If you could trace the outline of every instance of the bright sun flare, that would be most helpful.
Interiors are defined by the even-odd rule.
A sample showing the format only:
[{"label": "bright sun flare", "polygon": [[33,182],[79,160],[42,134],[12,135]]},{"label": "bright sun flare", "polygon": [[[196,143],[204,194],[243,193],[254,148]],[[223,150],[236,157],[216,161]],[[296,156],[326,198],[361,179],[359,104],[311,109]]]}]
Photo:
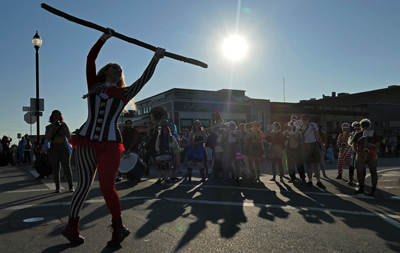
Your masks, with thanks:
[{"label": "bright sun flare", "polygon": [[245,56],[247,50],[247,46],[246,42],[243,37],[235,36],[231,36],[224,41],[222,48],[224,52],[225,55],[229,58],[233,60],[237,60]]}]

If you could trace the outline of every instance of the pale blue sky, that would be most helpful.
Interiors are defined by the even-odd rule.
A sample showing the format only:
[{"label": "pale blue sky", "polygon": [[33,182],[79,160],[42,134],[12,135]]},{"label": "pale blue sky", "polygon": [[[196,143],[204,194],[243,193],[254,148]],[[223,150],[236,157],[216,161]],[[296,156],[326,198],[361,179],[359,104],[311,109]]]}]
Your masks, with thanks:
[{"label": "pale blue sky", "polygon": [[[96,0],[47,1],[48,5],[72,15],[105,27],[110,27],[123,34],[153,45],[163,47],[168,51],[207,62],[209,68],[205,69],[166,58],[161,61],[152,79],[136,97],[137,101],[173,88],[216,90],[229,88],[245,90],[248,97],[283,102],[282,78],[286,83],[286,102],[297,102],[304,99],[321,98],[322,94],[329,95],[334,91],[352,93],[383,88],[400,83],[400,39],[400,0],[375,1],[365,0],[352,1],[304,0],[242,0],[237,32],[247,40],[249,49],[246,57],[235,63],[231,79],[231,61],[222,54],[221,46],[224,39],[235,32],[238,0],[126,0],[112,1]],[[42,1],[30,0],[3,0],[0,10],[1,37],[0,44],[2,50],[0,63],[1,109],[0,136],[9,135],[16,141],[17,133],[30,133],[30,126],[23,121],[22,106],[29,106],[29,99],[36,96],[35,75],[35,52],[31,40],[37,30],[44,41],[40,51],[40,97],[45,99],[45,111],[41,121],[41,134],[53,109],[60,109],[72,130],[80,127],[87,117],[87,102],[81,98],[86,92],[85,67],[86,56],[91,47],[102,34],[98,31],[78,25],[48,12],[40,7]],[[104,46],[97,61],[99,68],[109,62],[117,62],[124,68],[127,84],[134,82],[141,74],[154,54],[150,51],[112,37]],[[32,133],[36,135],[36,125],[32,125]]]}]

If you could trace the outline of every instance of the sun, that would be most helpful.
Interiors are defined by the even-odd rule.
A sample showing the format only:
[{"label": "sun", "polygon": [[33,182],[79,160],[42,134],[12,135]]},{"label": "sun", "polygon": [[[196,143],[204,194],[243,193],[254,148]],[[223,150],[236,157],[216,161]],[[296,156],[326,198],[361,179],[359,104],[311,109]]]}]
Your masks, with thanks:
[{"label": "sun", "polygon": [[225,40],[222,46],[222,49],[226,57],[230,58],[232,60],[237,60],[242,58],[246,55],[247,49],[247,44],[244,38],[236,35],[232,35],[234,36],[231,36]]}]

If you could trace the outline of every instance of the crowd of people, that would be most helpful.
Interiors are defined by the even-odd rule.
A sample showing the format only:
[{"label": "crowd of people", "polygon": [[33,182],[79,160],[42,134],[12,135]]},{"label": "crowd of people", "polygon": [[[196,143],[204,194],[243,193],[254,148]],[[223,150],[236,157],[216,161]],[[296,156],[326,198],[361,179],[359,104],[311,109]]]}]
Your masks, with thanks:
[{"label": "crowd of people", "polygon": [[[267,126],[266,133],[261,132],[259,122],[241,123],[238,127],[234,121],[225,122],[216,108],[215,127],[203,128],[200,121],[196,120],[191,130],[185,128],[179,136],[174,131],[175,127],[172,122],[164,121],[160,131],[155,131],[153,123],[143,139],[143,145],[138,142],[134,145],[143,147],[142,157],[146,160],[147,170],[147,176],[149,169],[149,157],[153,157],[157,162],[158,177],[157,184],[162,182],[171,183],[185,179],[187,184],[191,182],[193,167],[196,166],[200,173],[202,183],[206,184],[208,178],[216,182],[220,177],[223,184],[227,184],[231,181],[240,186],[240,179],[250,179],[259,181],[261,172],[261,162],[264,157],[271,164],[272,174],[270,181],[277,181],[279,176],[279,181],[284,182],[286,178],[284,171],[288,171],[289,183],[296,183],[296,169],[299,178],[308,187],[313,187],[314,176],[318,187],[324,189],[325,187],[321,181],[321,176],[328,178],[325,169],[325,161],[330,162],[334,160],[334,151],[332,143],[327,147],[327,134],[321,130],[322,126],[310,121],[310,117],[306,114],[300,115],[292,114],[289,121],[285,124],[283,130],[279,121]],[[375,192],[377,150],[380,142],[375,131],[370,137],[360,137],[357,133],[363,133],[369,128],[370,122],[367,118],[360,122],[342,123],[342,132],[338,137],[335,144],[338,150],[337,175],[336,179],[342,179],[344,168],[348,168],[349,172],[348,185],[353,186],[355,181],[353,172],[357,171],[359,186],[357,193],[363,193],[363,177],[366,167],[370,168],[373,185],[371,195]],[[212,160],[212,175],[209,174],[209,159],[207,149],[211,150]],[[184,167],[188,168],[186,173],[181,179],[175,176],[181,173]],[[365,158],[364,152],[368,149],[369,155]],[[179,152],[175,152],[178,147],[182,148]]]}]

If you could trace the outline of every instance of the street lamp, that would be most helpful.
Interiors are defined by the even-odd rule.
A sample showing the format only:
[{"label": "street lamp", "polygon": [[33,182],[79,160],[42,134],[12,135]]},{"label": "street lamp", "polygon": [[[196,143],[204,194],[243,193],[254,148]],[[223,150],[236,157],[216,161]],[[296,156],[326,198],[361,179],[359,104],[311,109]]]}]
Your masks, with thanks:
[{"label": "street lamp", "polygon": [[39,48],[40,48],[42,44],[42,40],[37,31],[36,32],[36,33],[32,39],[32,43],[36,51],[36,107],[37,127],[37,135],[36,139],[37,143],[39,143],[40,133],[39,112]]}]

